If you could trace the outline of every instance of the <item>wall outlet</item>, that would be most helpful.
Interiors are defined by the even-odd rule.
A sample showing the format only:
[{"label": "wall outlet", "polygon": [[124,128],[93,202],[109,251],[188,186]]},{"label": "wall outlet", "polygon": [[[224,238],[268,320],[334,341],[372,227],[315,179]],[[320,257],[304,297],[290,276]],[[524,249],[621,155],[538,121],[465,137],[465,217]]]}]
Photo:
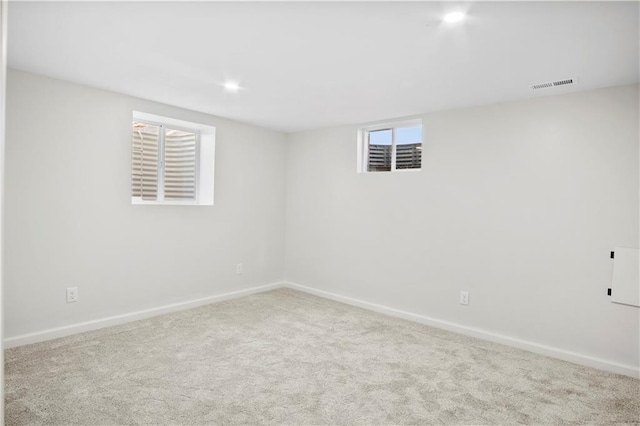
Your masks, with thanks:
[{"label": "wall outlet", "polygon": [[243,267],[242,263],[238,263],[236,266],[236,273],[237,275],[241,275],[243,272]]},{"label": "wall outlet", "polygon": [[465,291],[460,291],[460,304],[463,305],[468,305],[469,303],[469,292]]},{"label": "wall outlet", "polygon": [[67,293],[67,303],[77,302],[79,300],[78,297],[78,288],[76,287],[71,287],[73,288],[68,288],[66,289]]}]

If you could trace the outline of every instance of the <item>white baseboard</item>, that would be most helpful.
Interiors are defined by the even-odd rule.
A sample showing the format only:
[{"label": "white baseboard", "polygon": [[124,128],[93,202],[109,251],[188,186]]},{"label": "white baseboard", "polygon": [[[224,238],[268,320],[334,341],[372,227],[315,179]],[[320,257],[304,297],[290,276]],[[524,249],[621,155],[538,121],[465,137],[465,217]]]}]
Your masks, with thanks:
[{"label": "white baseboard", "polygon": [[188,309],[200,306],[237,298],[253,294],[267,291],[282,287],[282,283],[273,283],[266,285],[253,287],[237,291],[166,305],[144,310],[84,322],[11,337],[4,339],[4,349],[55,339],[70,335],[148,318],[164,314]]},{"label": "white baseboard", "polygon": [[536,343],[515,338],[476,328],[466,326],[388,307],[302,285],[289,282],[285,282],[283,286],[340,302],[400,318],[424,324],[430,326],[494,342],[563,360],[577,364],[632,377],[640,378],[640,373],[638,367],[621,364]]},{"label": "white baseboard", "polygon": [[10,348],[49,340],[83,332],[143,319],[209,304],[285,287],[381,313],[438,328],[498,343],[582,365],[633,377],[640,378],[640,373],[638,368],[634,366],[621,364],[536,343],[507,336],[481,329],[470,327],[361,300],[290,282],[275,283],[192,300],[129,313],[25,334],[4,339],[4,348]]}]

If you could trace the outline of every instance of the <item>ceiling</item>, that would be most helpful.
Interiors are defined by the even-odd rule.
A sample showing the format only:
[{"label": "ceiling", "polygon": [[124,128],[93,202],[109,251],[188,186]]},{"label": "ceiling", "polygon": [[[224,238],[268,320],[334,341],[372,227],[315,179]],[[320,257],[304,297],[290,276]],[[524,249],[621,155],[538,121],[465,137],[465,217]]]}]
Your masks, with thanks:
[{"label": "ceiling", "polygon": [[[11,2],[9,10],[9,66],[15,68],[195,110],[287,132],[352,123],[361,123],[413,115],[426,112],[634,83],[639,81],[639,4],[635,2],[485,2],[481,3],[391,2],[287,2],[233,3],[207,2]],[[531,84],[574,77],[580,82],[576,85],[531,91]],[[467,19],[454,25],[441,22],[444,13],[460,9],[467,11]],[[221,84],[230,79],[238,82],[242,88],[238,93],[227,93]]]}]

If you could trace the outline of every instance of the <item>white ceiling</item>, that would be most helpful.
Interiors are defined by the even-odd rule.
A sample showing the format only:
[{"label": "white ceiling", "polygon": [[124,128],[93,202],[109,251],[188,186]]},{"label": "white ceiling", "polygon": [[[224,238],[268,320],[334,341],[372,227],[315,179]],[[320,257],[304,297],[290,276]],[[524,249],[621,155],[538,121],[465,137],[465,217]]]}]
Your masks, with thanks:
[{"label": "white ceiling", "polygon": [[[11,2],[9,12],[9,66],[16,68],[289,132],[340,124],[368,122],[445,109],[634,83],[639,81],[639,3],[633,2],[535,2],[437,3],[433,2],[343,3],[332,2],[310,3],[110,2]],[[577,76],[579,85],[531,92],[530,84]],[[468,18],[460,24],[442,24],[443,13],[459,8],[467,10]],[[227,79],[237,80],[244,89],[236,94],[226,93],[220,84]]]}]

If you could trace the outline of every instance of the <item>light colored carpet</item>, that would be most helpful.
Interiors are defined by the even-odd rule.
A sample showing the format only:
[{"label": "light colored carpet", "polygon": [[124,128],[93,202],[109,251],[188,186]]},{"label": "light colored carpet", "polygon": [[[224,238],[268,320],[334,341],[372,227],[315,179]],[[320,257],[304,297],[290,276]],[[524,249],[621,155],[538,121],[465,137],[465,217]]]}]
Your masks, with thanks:
[{"label": "light colored carpet", "polygon": [[133,424],[496,424],[552,424],[569,423],[592,424],[640,423],[640,381],[409,322],[287,289],[278,290],[6,351],[6,424],[90,425]]}]

